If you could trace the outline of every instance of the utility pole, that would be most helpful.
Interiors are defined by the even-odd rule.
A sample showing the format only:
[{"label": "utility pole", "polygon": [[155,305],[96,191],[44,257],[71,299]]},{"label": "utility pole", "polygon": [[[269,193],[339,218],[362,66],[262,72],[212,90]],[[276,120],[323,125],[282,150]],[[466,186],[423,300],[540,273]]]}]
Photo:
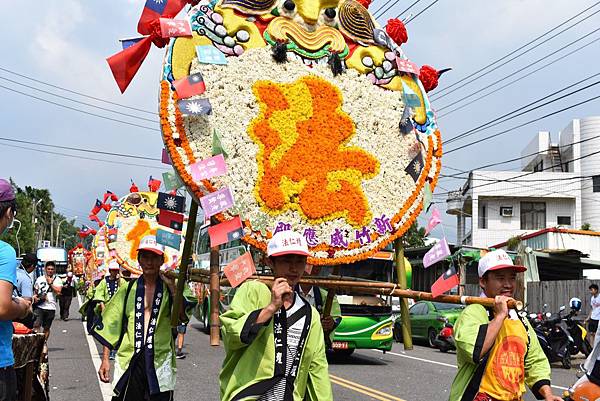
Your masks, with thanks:
[{"label": "utility pole", "polygon": [[53,229],[54,226],[53,221],[53,216],[54,214],[52,209],[49,211],[51,219],[50,226],[50,246],[52,246],[53,232],[54,234]]},{"label": "utility pole", "polygon": [[[406,289],[407,285],[406,273],[404,261],[404,249],[401,236],[394,241],[395,260],[395,264],[397,276],[397,283],[401,289]],[[408,306],[408,301],[405,297],[400,299],[402,329],[404,350],[413,350],[412,332]]]}]

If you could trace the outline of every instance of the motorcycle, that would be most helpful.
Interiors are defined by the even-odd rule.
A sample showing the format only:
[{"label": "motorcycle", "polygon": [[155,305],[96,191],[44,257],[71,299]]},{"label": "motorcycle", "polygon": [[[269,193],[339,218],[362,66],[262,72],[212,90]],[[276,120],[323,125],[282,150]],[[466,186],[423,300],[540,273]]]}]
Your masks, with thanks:
[{"label": "motorcycle", "polygon": [[552,317],[551,313],[546,313],[546,318],[533,327],[539,342],[544,352],[550,363],[555,362],[561,362],[564,369],[571,369],[571,350],[574,344],[574,340],[564,326],[563,319],[560,313],[565,310],[565,306],[561,306],[560,310],[556,317]]},{"label": "motorcycle", "polygon": [[453,335],[453,326],[450,322],[446,322],[444,327],[436,337],[433,343],[435,347],[437,347],[440,351],[445,353],[451,350],[455,350],[456,348],[455,341]]},{"label": "motorcycle", "polygon": [[579,323],[573,319],[580,310],[582,304],[580,298],[572,298],[569,302],[571,310],[568,315],[564,319],[566,323],[568,331],[574,340],[574,343],[571,347],[570,352],[572,356],[582,352],[587,358],[592,351],[592,347],[587,339],[587,330]]}]

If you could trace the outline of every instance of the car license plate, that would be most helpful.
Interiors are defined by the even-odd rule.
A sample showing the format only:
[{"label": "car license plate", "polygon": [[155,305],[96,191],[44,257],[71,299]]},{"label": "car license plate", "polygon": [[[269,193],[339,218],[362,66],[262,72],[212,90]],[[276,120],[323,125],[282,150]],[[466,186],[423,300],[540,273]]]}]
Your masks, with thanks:
[{"label": "car license plate", "polygon": [[333,341],[335,342],[332,342],[332,348],[335,349],[348,349],[348,342],[337,341]]}]

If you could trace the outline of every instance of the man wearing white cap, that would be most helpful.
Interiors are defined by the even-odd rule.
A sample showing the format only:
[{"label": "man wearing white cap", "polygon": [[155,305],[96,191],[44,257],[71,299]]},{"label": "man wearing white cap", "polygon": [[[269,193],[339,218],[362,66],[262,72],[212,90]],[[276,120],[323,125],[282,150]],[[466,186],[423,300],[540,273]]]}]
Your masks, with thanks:
[{"label": "man wearing white cap", "polygon": [[275,234],[268,244],[267,250],[268,262],[274,274],[275,280],[271,289],[259,281],[247,281],[239,287],[228,311],[221,315],[222,332],[226,353],[220,376],[221,401],[251,400],[268,401],[294,401],[311,400],[328,401],[333,399],[326,358],[324,336],[318,312],[293,289],[304,274],[309,253],[305,238],[297,233],[290,231],[282,231]]},{"label": "man wearing white cap", "polygon": [[[119,277],[120,267],[119,263],[115,260],[112,260],[108,265],[108,273],[95,289],[92,302],[96,303],[98,307],[98,314],[100,314],[104,311],[106,303],[111,299],[118,289],[120,287],[126,285],[126,281],[123,278]],[[114,360],[116,353],[116,349],[109,350],[109,359]]]},{"label": "man wearing white cap", "polygon": [[514,265],[511,259],[504,250],[495,250],[488,253],[480,259],[478,269],[479,283],[483,291],[482,296],[496,299],[494,309],[487,309],[481,305],[473,304],[465,308],[455,325],[455,338],[457,349],[458,372],[451,388],[450,401],[511,401],[522,400],[526,384],[538,399],[549,401],[559,401],[563,399],[552,394],[550,378],[550,365],[540,346],[535,333],[527,320],[508,308],[507,303],[514,295],[516,284],[516,274],[527,269],[523,266]]},{"label": "man wearing white cap", "polygon": [[[145,236],[140,242],[138,249],[138,261],[143,273],[139,278],[119,287],[105,307],[100,320],[95,326],[92,333],[99,342],[106,347],[98,374],[103,382],[110,382],[109,349],[118,349],[115,360],[114,375],[114,394],[113,401],[127,401],[140,400],[163,401],[172,400],[176,377],[174,346],[171,328],[171,312],[172,296],[176,293],[175,281],[165,276],[160,270],[164,262],[164,247],[157,243],[155,236]],[[182,318],[187,318],[182,312]]]}]

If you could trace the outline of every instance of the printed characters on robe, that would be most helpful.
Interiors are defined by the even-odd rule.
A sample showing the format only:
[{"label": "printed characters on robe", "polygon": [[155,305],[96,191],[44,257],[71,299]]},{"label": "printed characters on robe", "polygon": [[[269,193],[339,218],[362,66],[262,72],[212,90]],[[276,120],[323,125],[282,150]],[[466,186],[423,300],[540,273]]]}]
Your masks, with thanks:
[{"label": "printed characters on robe", "polygon": [[[147,331],[144,334],[144,301],[145,295],[143,274],[137,279],[120,286],[108,303],[101,315],[101,319],[95,326],[92,333],[97,341],[112,350],[118,348],[115,360],[114,377],[113,383],[115,395],[121,394],[125,389],[130,372],[128,368],[132,365],[133,358],[143,357],[145,361],[146,372],[149,390],[150,395],[174,390],[176,378],[175,374],[176,368],[174,348],[174,342],[171,329],[171,312],[172,298],[168,289],[161,279],[157,279]],[[194,301],[193,295],[188,287],[187,293],[184,288],[184,304],[187,316],[190,316]]]},{"label": "printed characters on robe", "polygon": [[323,401],[333,400],[328,372],[328,366],[325,354],[325,343],[319,313],[296,293],[296,301],[300,300],[305,314],[297,355],[291,363],[286,361],[289,356],[284,353],[287,328],[294,316],[284,318],[285,312],[276,313],[271,320],[264,324],[255,324],[259,314],[271,301],[271,290],[264,284],[257,281],[246,281],[237,291],[229,310],[221,315],[222,333],[226,354],[220,375],[221,401],[237,401],[254,399],[267,400],[263,395],[269,391],[279,391],[274,386],[284,378],[292,382],[288,390],[278,394],[279,400],[288,401],[316,400]]}]

